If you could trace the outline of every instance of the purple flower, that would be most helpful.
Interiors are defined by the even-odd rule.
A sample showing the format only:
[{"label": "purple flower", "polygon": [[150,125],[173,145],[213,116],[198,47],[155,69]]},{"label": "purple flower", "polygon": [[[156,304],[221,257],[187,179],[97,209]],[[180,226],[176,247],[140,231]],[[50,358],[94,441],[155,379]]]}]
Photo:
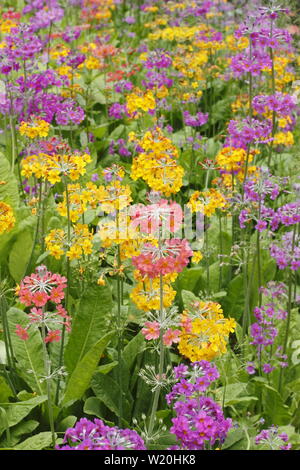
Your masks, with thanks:
[{"label": "purple flower", "polygon": [[187,111],[184,111],[183,113],[184,119],[184,123],[189,126],[196,127],[204,125],[208,120],[208,113],[204,114],[205,113],[198,112],[195,116],[189,115],[191,114]]},{"label": "purple flower", "polygon": [[255,374],[256,370],[255,365],[253,362],[248,362],[246,369],[247,373],[251,375]]},{"label": "purple flower", "polygon": [[264,363],[262,368],[264,373],[267,374],[271,373],[274,369],[275,371],[275,367],[272,367],[270,364],[266,363]]},{"label": "purple flower", "polygon": [[135,431],[128,429],[120,429],[116,427],[110,427],[105,425],[102,420],[96,419],[92,422],[85,418],[81,418],[76,424],[74,428],[68,428],[64,437],[64,443],[68,442],[68,445],[60,447],[56,447],[57,450],[146,450],[143,440]]},{"label": "purple flower", "polygon": [[91,177],[91,181],[95,182],[99,180],[99,175],[97,173],[93,173]]},{"label": "purple flower", "polygon": [[133,16],[126,16],[123,21],[130,25],[135,23],[136,20],[135,19]]},{"label": "purple flower", "polygon": [[260,232],[264,231],[267,227],[267,222],[262,220],[259,220],[254,228]]}]

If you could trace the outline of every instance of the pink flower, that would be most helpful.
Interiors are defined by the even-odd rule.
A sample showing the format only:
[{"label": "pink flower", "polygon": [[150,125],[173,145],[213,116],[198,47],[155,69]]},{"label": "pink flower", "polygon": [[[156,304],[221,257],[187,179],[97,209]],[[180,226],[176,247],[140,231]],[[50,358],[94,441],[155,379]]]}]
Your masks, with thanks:
[{"label": "pink flower", "polygon": [[63,298],[64,300],[64,294],[63,289],[59,286],[60,287],[53,288],[50,295],[50,300],[57,304],[59,304],[60,303]]},{"label": "pink flower", "polygon": [[32,303],[34,303],[37,307],[41,307],[45,305],[49,299],[49,296],[44,292],[37,292],[32,295]]},{"label": "pink flower", "polygon": [[28,335],[27,329],[23,328],[20,324],[17,324],[16,327],[16,334],[23,340],[27,340],[29,337],[29,333]]},{"label": "pink flower", "polygon": [[52,330],[51,332],[50,330],[45,339],[45,343],[56,342],[60,341],[61,337],[60,334],[60,330]]},{"label": "pink flower", "polygon": [[130,215],[133,217],[132,226],[137,227],[139,226],[141,231],[148,234],[155,234],[159,229],[164,231],[166,230],[173,233],[180,229],[183,218],[183,214],[181,206],[175,202],[162,199],[157,203],[148,205],[138,204],[131,207]]},{"label": "pink flower", "polygon": [[38,309],[34,307],[34,308],[31,309],[29,316],[30,319],[30,323],[40,322],[42,318],[43,314],[43,313],[42,309]]},{"label": "pink flower", "polygon": [[179,330],[172,330],[170,327],[163,336],[163,343],[167,346],[171,346],[173,342],[174,343],[178,343],[179,341],[179,337],[181,333],[181,331]]},{"label": "pink flower", "polygon": [[181,240],[176,238],[165,240],[164,244],[160,247],[153,245],[150,243],[145,243],[141,254],[132,258],[132,261],[135,267],[140,271],[142,275],[146,275],[151,278],[157,277],[161,274],[163,275],[174,272],[181,272],[189,262],[189,258],[193,255],[193,253],[186,239]]},{"label": "pink flower", "polygon": [[159,338],[160,332],[160,326],[158,322],[145,322],[145,327],[141,330],[143,335],[144,335],[147,340],[155,339]]}]

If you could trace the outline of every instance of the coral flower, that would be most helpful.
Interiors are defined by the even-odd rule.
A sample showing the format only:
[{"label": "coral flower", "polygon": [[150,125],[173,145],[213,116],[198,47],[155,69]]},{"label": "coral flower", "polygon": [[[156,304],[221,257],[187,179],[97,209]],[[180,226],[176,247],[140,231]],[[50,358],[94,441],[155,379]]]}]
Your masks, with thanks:
[{"label": "coral flower", "polygon": [[147,340],[150,340],[159,338],[160,332],[159,322],[145,322],[145,327],[141,330],[143,335],[144,335]]}]

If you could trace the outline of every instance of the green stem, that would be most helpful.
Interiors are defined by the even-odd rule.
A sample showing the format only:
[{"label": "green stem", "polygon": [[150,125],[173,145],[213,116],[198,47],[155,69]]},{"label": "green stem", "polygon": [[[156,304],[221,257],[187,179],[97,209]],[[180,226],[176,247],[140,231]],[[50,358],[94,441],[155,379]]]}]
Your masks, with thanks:
[{"label": "green stem", "polygon": [[42,334],[43,346],[43,351],[44,367],[47,387],[47,391],[48,411],[49,419],[52,438],[52,442],[53,448],[55,448],[56,442],[56,438],[54,424],[53,409],[52,405],[51,390],[51,364],[50,360],[48,356],[47,349],[45,341],[46,335],[46,329],[44,321],[44,310],[43,312]]},{"label": "green stem", "polygon": [[[290,267],[289,270],[289,281],[288,292],[287,313],[287,317],[285,334],[283,346],[283,355],[285,355],[286,354],[289,335],[290,329],[291,317],[292,303],[292,299],[293,277],[293,272]],[[279,384],[278,390],[280,394],[282,390],[283,374],[283,368],[280,369]],[[296,235],[296,231],[297,225],[295,225],[293,231],[292,247],[291,251],[293,252],[294,250]]]},{"label": "green stem", "polygon": [[31,252],[25,271],[25,275],[28,275],[28,271],[31,265],[37,241],[38,241],[38,236],[40,225],[41,216],[42,208],[42,181],[40,178],[39,183],[39,193],[38,204],[37,221],[35,229],[33,245],[32,246]]},{"label": "green stem", "polygon": [[221,214],[219,214],[219,249],[220,253],[219,262],[219,290],[221,289],[222,283],[222,259],[223,249],[222,230],[222,221]]},{"label": "green stem", "polygon": [[[245,335],[248,327],[250,323],[250,310],[249,305],[250,301],[251,289],[253,282],[256,260],[256,252],[255,254],[252,261],[252,267],[251,274],[249,282],[247,286],[245,301],[245,305],[243,314],[242,327],[242,333],[243,339]],[[248,263],[245,265],[248,266]]]},{"label": "green stem", "polygon": [[[150,418],[148,432],[148,436],[151,440],[151,435],[154,427],[156,411],[157,411],[158,403],[159,398],[161,389],[161,385],[158,385],[155,391],[152,408]],[[163,335],[163,331],[160,327],[160,335],[159,342],[160,340],[159,349],[159,370],[158,374],[160,384],[162,379],[164,366],[164,352]],[[163,277],[160,273],[160,313],[159,311],[160,326],[164,321],[163,297]],[[160,245],[160,239],[159,242]]]},{"label": "green stem", "polygon": [[[12,344],[6,312],[7,307],[5,298],[1,298],[0,300],[1,314],[2,318],[3,336],[5,348],[7,363],[8,367],[10,371],[14,371],[14,357]],[[4,372],[15,397],[17,396],[15,385],[4,365]]]},{"label": "green stem", "polygon": [[[123,416],[123,391],[122,368],[122,342],[123,344],[122,337],[122,322],[121,315],[122,295],[122,291],[121,280],[119,272],[118,272],[117,279],[117,320],[118,342],[117,346],[118,358],[118,365],[119,363],[118,372],[118,380],[120,392],[119,395],[119,426],[123,425],[122,424]],[[119,270],[121,266],[120,247],[118,244],[118,253],[117,257],[118,261],[118,270]],[[118,212],[117,217],[118,219]],[[117,224],[118,226],[118,221]]]},{"label": "green stem", "polygon": [[[258,275],[258,280],[259,300],[259,307],[261,307],[262,301],[262,291],[261,293],[260,288],[262,285],[262,281],[261,262],[260,243],[260,233],[258,229],[257,231],[256,247],[257,255]],[[259,210],[258,219],[260,219],[261,207],[261,201],[259,201]]]},{"label": "green stem", "polygon": [[[70,247],[71,237],[71,230],[70,207],[69,194],[68,187],[68,183],[65,177],[64,182],[66,194],[67,218],[67,241],[68,247]],[[65,306],[68,313],[69,313],[69,303],[70,281],[70,260],[66,255],[66,272],[67,284],[65,302]],[[61,339],[61,343],[59,355],[58,367],[61,368],[63,364],[63,358],[65,338],[66,327],[63,323]],[[56,392],[55,399],[55,403],[57,406],[59,401],[60,383],[61,379],[62,378],[58,377]]]},{"label": "green stem", "polygon": [[16,148],[16,140],[15,123],[11,114],[10,112],[9,117],[9,121],[11,132],[11,147],[12,151],[11,156],[11,170],[13,174],[14,172],[14,167],[17,155]]}]

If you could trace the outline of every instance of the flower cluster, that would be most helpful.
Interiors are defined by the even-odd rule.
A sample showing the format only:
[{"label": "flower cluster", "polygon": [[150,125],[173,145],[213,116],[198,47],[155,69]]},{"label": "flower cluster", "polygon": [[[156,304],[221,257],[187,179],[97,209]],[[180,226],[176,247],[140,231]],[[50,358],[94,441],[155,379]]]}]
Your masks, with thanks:
[{"label": "flower cluster", "polygon": [[280,240],[271,244],[270,248],[270,252],[271,256],[275,259],[279,269],[284,269],[288,267],[293,271],[297,271],[300,267],[300,236],[293,231],[283,233]]},{"label": "flower cluster", "polygon": [[263,430],[255,437],[255,444],[260,446],[261,449],[270,450],[290,450],[292,446],[288,441],[288,435],[283,432],[279,433],[278,427],[274,426]]},{"label": "flower cluster", "polygon": [[[247,152],[242,148],[225,147],[216,155],[216,162],[219,167],[223,182],[226,187],[232,188],[234,183],[232,179],[236,177],[238,181],[243,182],[245,175],[245,167],[247,159]],[[248,156],[248,162],[247,175],[250,176],[256,174],[257,170],[257,167],[251,164],[255,155],[256,155],[260,152],[257,150],[252,150]]]},{"label": "flower cluster", "polygon": [[180,353],[191,360],[192,362],[202,360],[210,360],[226,352],[226,343],[230,333],[234,331],[236,324],[235,320],[231,318],[228,319],[224,317],[221,305],[215,302],[210,302],[198,301],[188,307],[190,309],[183,311],[181,322],[182,330],[178,347]]},{"label": "flower cluster", "polygon": [[147,90],[146,92],[142,92],[140,89],[136,89],[126,97],[126,110],[130,116],[134,116],[139,109],[145,112],[153,112],[156,106],[156,102],[151,90]]},{"label": "flower cluster", "polygon": [[213,188],[211,188],[203,192],[195,191],[192,195],[187,205],[191,210],[193,212],[199,212],[208,217],[210,217],[214,214],[217,209],[224,209],[226,206],[226,200],[224,196],[217,190]]},{"label": "flower cluster", "polygon": [[141,251],[141,254],[132,258],[133,265],[139,270],[142,275],[146,275],[150,278],[155,278],[159,276],[174,272],[181,272],[188,263],[190,258],[193,254],[193,253],[188,243],[184,238],[183,240],[174,238],[165,240],[160,244],[145,243]]},{"label": "flower cluster", "polygon": [[86,172],[86,166],[91,160],[90,154],[86,153],[82,154],[78,152],[71,154],[54,154],[38,153],[24,158],[21,162],[22,169],[21,174],[27,178],[34,176],[37,178],[42,178],[47,180],[52,184],[60,182],[62,177],[67,177],[74,181],[76,180]]},{"label": "flower cluster", "polygon": [[204,361],[195,362],[189,367],[181,365],[174,369],[175,377],[179,380],[173,387],[171,392],[166,397],[169,404],[175,399],[174,409],[177,415],[172,420],[173,425],[170,430],[176,437],[180,444],[180,446],[174,449],[199,450],[203,450],[224,442],[228,432],[232,426],[232,422],[230,418],[225,419],[221,407],[211,398],[201,395],[207,390],[211,383],[220,376],[216,367],[203,360]]},{"label": "flower cluster", "polygon": [[[160,307],[160,278],[142,278],[135,286],[130,293],[130,297],[134,302],[140,310],[148,311],[151,310],[158,310]],[[163,284],[163,307],[166,308],[171,306],[174,299],[176,295],[176,291],[171,287],[169,277],[164,275]],[[141,331],[147,335],[147,330]]]},{"label": "flower cluster", "polygon": [[[67,280],[65,277],[49,272],[45,266],[37,266],[36,272],[24,278],[17,289],[17,294],[24,305],[31,308],[28,316],[29,322],[25,328],[20,325],[16,325],[16,333],[22,340],[27,340],[29,336],[28,329],[32,326],[36,328],[43,327],[47,330],[44,339],[45,343],[56,341],[60,340],[61,327],[65,325],[68,331],[70,331],[70,318],[60,302],[64,299],[64,290],[67,285]],[[54,309],[50,307],[49,303],[55,305]]]},{"label": "flower cluster", "polygon": [[19,130],[20,134],[27,137],[31,139],[34,139],[38,137],[42,138],[43,137],[47,137],[49,132],[50,126],[50,124],[42,119],[38,118],[34,118],[29,122],[22,121],[20,125]]},{"label": "flower cluster", "polygon": [[10,205],[7,204],[2,201],[0,201],[0,234],[2,234],[9,231],[14,227],[15,223],[15,219],[13,211]]},{"label": "flower cluster", "polygon": [[247,118],[240,121],[231,120],[228,126],[228,131],[229,135],[226,139],[225,145],[233,146],[233,147],[246,149],[249,144],[262,143],[266,143],[271,141],[273,139],[270,137],[272,130],[272,125],[271,121],[267,120],[262,121],[252,118],[253,119]]},{"label": "flower cluster", "polygon": [[68,428],[65,434],[63,442],[68,444],[61,447],[57,445],[56,450],[146,450],[144,442],[137,432],[129,429],[122,429],[115,427],[106,426],[102,420],[96,418],[93,422],[85,418],[81,418],[75,425],[73,428]]},{"label": "flower cluster", "polygon": [[[182,179],[184,172],[183,168],[177,164],[178,152],[176,148],[168,138],[164,136],[160,128],[156,128],[152,131],[148,131],[137,143],[137,148],[139,155],[133,159],[131,174],[133,180],[141,178],[155,191],[159,191],[168,196],[179,191],[183,183]],[[131,135],[132,140],[136,137]]]},{"label": "flower cluster", "polygon": [[92,253],[92,244],[93,234],[89,230],[88,225],[84,224],[75,224],[72,231],[71,235],[71,239],[69,242],[66,233],[63,229],[55,229],[51,230],[45,238],[46,247],[50,254],[57,259],[59,259],[65,254],[70,260],[75,259],[80,259],[84,255],[88,255]]},{"label": "flower cluster", "polygon": [[276,366],[283,367],[287,367],[287,356],[282,353],[282,346],[278,345],[274,348],[276,340],[278,336],[278,327],[287,317],[287,312],[281,308],[281,303],[287,299],[287,289],[285,284],[272,281],[260,289],[266,298],[265,304],[261,307],[255,307],[254,312],[256,322],[252,323],[250,330],[250,334],[252,338],[250,344],[256,347],[257,363],[253,362],[248,362],[246,369],[250,375],[255,374],[256,370],[261,368],[261,372],[268,374],[272,372]]}]

